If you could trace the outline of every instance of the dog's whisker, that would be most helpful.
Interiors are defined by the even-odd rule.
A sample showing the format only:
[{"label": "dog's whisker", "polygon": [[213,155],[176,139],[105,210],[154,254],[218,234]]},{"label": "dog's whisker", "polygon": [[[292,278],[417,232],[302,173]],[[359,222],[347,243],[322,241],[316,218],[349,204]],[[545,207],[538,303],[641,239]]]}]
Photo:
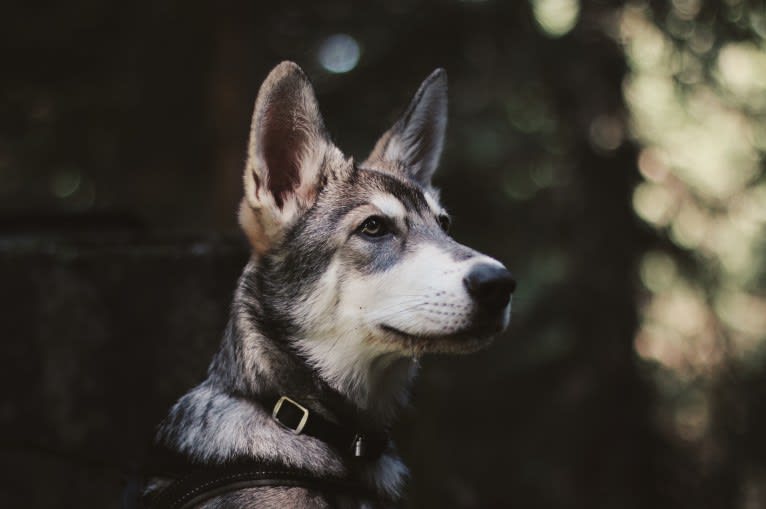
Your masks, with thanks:
[{"label": "dog's whisker", "polygon": [[[414,305],[406,306],[400,306],[399,308],[389,312],[375,315],[372,317],[377,321],[383,321],[389,318],[394,317],[406,312],[414,310],[420,307],[426,303],[419,303]],[[348,330],[350,332],[355,332],[367,326],[368,325],[361,324]]]},{"label": "dog's whisker", "polygon": [[398,308],[403,310],[407,308],[401,308],[402,305],[408,305],[414,303],[415,306],[425,305],[429,303],[425,302],[418,302],[419,299],[413,299],[408,302],[406,301],[402,301],[378,308],[375,309],[374,313],[378,313],[382,311],[388,311],[392,309],[396,309]]},{"label": "dog's whisker", "polygon": [[427,303],[417,303],[417,304],[390,309],[385,313],[378,313],[371,315],[374,318],[379,321],[384,320],[391,317],[399,315],[406,312],[412,311],[427,305]]}]

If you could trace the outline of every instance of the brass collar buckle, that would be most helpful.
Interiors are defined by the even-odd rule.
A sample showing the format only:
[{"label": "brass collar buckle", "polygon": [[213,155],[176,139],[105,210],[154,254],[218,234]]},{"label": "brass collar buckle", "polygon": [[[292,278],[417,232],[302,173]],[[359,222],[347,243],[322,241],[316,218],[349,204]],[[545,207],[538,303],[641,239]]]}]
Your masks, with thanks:
[{"label": "brass collar buckle", "polygon": [[[275,405],[272,414],[273,418],[282,426],[297,435],[301,433],[305,427],[309,417],[309,410],[305,407],[290,398],[282,395]],[[303,413],[295,427],[290,423],[286,423],[279,415],[283,409],[295,415],[295,408]],[[284,403],[288,403],[292,408],[288,408]]]}]

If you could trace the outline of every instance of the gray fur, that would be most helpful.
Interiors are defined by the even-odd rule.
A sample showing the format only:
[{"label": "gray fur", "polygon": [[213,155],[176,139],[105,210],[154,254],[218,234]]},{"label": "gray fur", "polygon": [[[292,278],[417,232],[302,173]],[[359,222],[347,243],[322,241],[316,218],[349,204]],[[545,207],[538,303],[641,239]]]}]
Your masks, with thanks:
[{"label": "gray fur", "polygon": [[[217,464],[236,456],[267,460],[325,475],[348,475],[364,483],[378,494],[383,506],[400,498],[407,473],[392,443],[379,460],[353,463],[344,455],[311,436],[293,434],[276,423],[258,399],[263,394],[288,395],[331,420],[338,418],[325,403],[338,394],[360,410],[367,426],[385,430],[392,423],[398,409],[407,403],[409,386],[417,370],[419,355],[426,352],[467,352],[486,345],[492,332],[506,325],[511,306],[492,316],[492,323],[478,323],[478,305],[467,296],[462,279],[474,263],[499,263],[452,240],[439,223],[446,214],[429,182],[440,154],[446,121],[446,74],[438,70],[425,81],[402,119],[382,137],[369,159],[361,167],[345,156],[328,140],[310,83],[297,65],[283,62],[267,77],[256,102],[240,219],[254,252],[238,283],[222,344],[210,366],[207,379],[180,399],[159,428],[156,441],[206,464]],[[334,507],[342,503],[301,488],[260,488],[239,491],[204,503],[201,507]],[[359,228],[371,217],[383,219],[387,234],[372,238]],[[347,499],[341,504],[360,508],[373,501]],[[412,294],[406,285],[412,271],[430,280],[413,280]],[[147,491],[163,486],[164,479],[153,479]]]}]

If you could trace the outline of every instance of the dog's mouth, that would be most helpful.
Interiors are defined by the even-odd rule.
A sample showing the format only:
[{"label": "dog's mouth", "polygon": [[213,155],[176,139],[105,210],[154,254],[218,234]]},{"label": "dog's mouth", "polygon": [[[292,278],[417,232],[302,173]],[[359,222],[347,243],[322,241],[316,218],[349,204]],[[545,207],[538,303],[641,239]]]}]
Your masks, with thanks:
[{"label": "dog's mouth", "polygon": [[395,340],[400,341],[403,349],[408,351],[415,343],[422,351],[445,352],[470,352],[478,350],[489,344],[495,333],[466,329],[450,333],[436,334],[423,334],[409,333],[390,325],[382,324],[378,327]]},{"label": "dog's mouth", "polygon": [[470,336],[464,331],[459,331],[455,333],[428,335],[408,333],[389,325],[383,324],[379,327],[385,331],[403,338],[426,341],[442,339],[453,339],[457,340],[462,339],[466,339]]}]

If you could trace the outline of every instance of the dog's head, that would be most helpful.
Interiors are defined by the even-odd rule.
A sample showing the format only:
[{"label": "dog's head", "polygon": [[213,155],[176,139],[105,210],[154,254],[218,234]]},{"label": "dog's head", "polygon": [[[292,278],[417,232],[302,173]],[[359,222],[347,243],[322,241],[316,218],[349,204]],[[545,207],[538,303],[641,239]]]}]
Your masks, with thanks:
[{"label": "dog's head", "polygon": [[315,94],[303,70],[289,61],[276,66],[263,84],[256,102],[244,179],[245,195],[240,208],[240,222],[253,247],[255,269],[250,286],[258,296],[262,329],[293,341],[321,367],[329,355],[356,363],[386,354],[414,355],[423,352],[464,352],[478,349],[509,324],[510,299],[515,283],[501,263],[454,241],[448,234],[449,218],[430,182],[442,150],[447,114],[447,84],[445,71],[437,69],[423,83],[401,118],[380,138],[368,159],[360,165],[342,154],[325,131]]}]

